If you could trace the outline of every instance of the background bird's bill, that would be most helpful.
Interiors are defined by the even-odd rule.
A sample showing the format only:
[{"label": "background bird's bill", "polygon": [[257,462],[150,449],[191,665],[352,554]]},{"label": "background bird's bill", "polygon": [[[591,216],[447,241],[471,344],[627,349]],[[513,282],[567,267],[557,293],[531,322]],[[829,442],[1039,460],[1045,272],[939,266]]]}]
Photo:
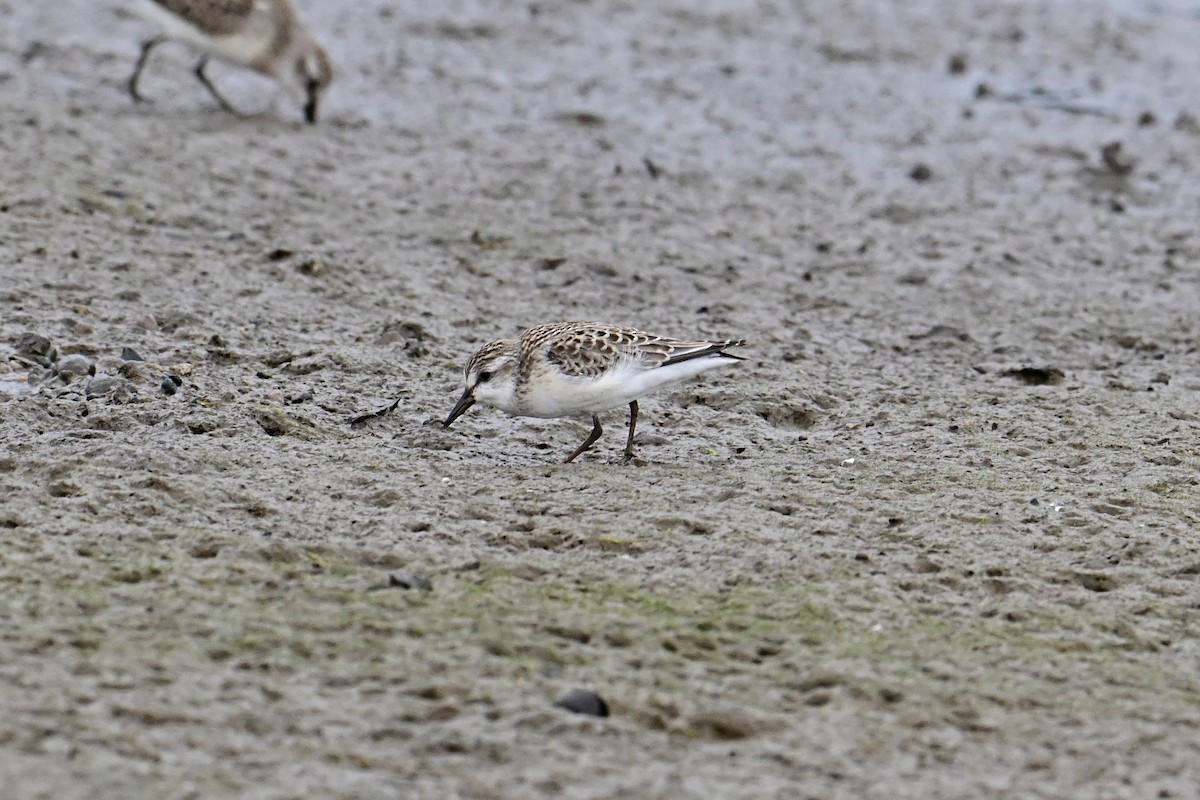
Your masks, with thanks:
[{"label": "background bird's bill", "polygon": [[310,80],[307,85],[307,101],[304,107],[304,114],[306,122],[310,124],[315,124],[317,120],[317,114],[319,98],[319,86],[316,80]]}]

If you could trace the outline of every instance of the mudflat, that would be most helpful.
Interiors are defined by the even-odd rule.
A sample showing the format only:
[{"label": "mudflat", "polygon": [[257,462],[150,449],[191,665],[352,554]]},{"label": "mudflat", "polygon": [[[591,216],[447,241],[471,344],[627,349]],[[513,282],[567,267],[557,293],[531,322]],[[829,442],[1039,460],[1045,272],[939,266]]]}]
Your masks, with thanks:
[{"label": "mudflat", "polygon": [[[140,83],[153,104],[133,105],[123,88],[148,27],[117,2],[0,3],[0,746],[0,784],[9,798],[1129,798],[1194,796],[1200,783],[1198,464],[1200,271],[1200,17],[1190,2],[791,2],[715,0],[298,4],[339,68],[316,127],[269,80],[215,64],[208,73],[246,117],[222,114],[190,73],[194,56],[179,44],[158,48]],[[636,461],[621,465],[624,413],[605,416],[606,436],[574,465],[558,463],[590,430],[589,421],[516,419],[478,408],[443,430],[467,357],[481,342],[569,318],[626,324],[677,337],[747,338],[747,362],[642,400]],[[611,716],[572,714],[553,702],[573,688],[599,692]],[[393,412],[352,426],[348,420],[399,400]]]}]

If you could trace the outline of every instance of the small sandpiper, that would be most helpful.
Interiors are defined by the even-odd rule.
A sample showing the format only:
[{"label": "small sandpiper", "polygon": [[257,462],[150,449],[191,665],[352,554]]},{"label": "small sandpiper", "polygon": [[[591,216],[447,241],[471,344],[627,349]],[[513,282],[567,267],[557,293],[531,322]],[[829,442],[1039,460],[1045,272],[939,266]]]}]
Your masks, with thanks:
[{"label": "small sandpiper", "polygon": [[203,54],[193,72],[222,108],[232,114],[238,114],[204,73],[210,57],[249,68],[274,78],[298,98],[303,98],[305,120],[315,124],[321,95],[333,78],[332,66],[325,52],[301,23],[289,0],[135,0],[138,11],[161,27],[164,33],[145,42],[128,85],[129,94],[138,102],[145,100],[138,90],[138,82],[151,51],[169,38],[190,44]]},{"label": "small sandpiper", "polygon": [[515,339],[501,339],[485,345],[473,354],[464,371],[464,391],[443,425],[448,427],[477,401],[514,415],[547,418],[590,414],[594,427],[585,441],[566,460],[567,464],[590,448],[602,434],[598,413],[628,404],[631,412],[624,461],[632,459],[639,398],[654,389],[692,377],[710,369],[745,360],[725,350],[744,344],[744,340],[677,340],[651,334],[632,328],[588,322],[568,322],[539,325],[524,331]]}]

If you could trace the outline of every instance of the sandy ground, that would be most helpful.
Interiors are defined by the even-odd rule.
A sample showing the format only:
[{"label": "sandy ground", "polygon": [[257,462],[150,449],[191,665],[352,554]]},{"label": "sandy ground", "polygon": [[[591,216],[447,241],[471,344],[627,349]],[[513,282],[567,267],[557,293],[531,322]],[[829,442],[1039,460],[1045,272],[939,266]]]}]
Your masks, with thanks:
[{"label": "sandy ground", "polygon": [[[1197,491],[1200,148],[1200,15],[1189,2],[796,2],[713,0],[299,4],[341,71],[316,128],[268,81],[217,65],[211,74],[248,118],[216,112],[178,45],[157,52],[142,85],[155,104],[136,108],[122,90],[147,26],[112,2],[0,3],[0,781],[6,798],[724,798],[1193,797],[1200,789]],[[643,401],[637,462],[621,466],[624,415],[611,413],[598,449],[572,466],[556,463],[586,435],[586,422],[520,420],[479,408],[443,431],[465,358],[482,342],[538,322],[578,318],[630,324],[678,336],[746,337],[749,362]],[[600,691],[613,712],[607,720],[568,713],[551,703],[576,686]],[[395,414],[352,428],[346,420],[400,397]]]}]

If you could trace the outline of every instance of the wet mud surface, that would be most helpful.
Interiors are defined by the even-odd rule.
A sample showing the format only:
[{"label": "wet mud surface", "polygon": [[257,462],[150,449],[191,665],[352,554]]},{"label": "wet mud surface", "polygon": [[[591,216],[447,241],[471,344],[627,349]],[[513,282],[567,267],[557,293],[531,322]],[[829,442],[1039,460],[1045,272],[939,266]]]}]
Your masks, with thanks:
[{"label": "wet mud surface", "polygon": [[[1200,101],[1200,16],[1187,3],[975,3],[589,2],[300,5],[341,70],[316,128],[267,81],[218,66],[210,74],[247,117],[222,115],[193,78],[187,50],[164,45],[142,79],[153,105],[133,106],[123,88],[148,27],[113,3],[0,3],[0,655],[0,783],[18,798],[1188,797],[1198,784],[1197,519]],[[572,465],[557,464],[587,434],[587,421],[514,419],[478,408],[444,431],[466,358],[482,342],[557,319],[597,319],[674,335],[747,338],[746,363],[642,400],[636,462],[620,465],[624,415],[608,414],[599,445]],[[554,703],[574,688],[597,691],[610,715],[577,714]],[[352,427],[347,421],[400,399],[393,413]]]}]

